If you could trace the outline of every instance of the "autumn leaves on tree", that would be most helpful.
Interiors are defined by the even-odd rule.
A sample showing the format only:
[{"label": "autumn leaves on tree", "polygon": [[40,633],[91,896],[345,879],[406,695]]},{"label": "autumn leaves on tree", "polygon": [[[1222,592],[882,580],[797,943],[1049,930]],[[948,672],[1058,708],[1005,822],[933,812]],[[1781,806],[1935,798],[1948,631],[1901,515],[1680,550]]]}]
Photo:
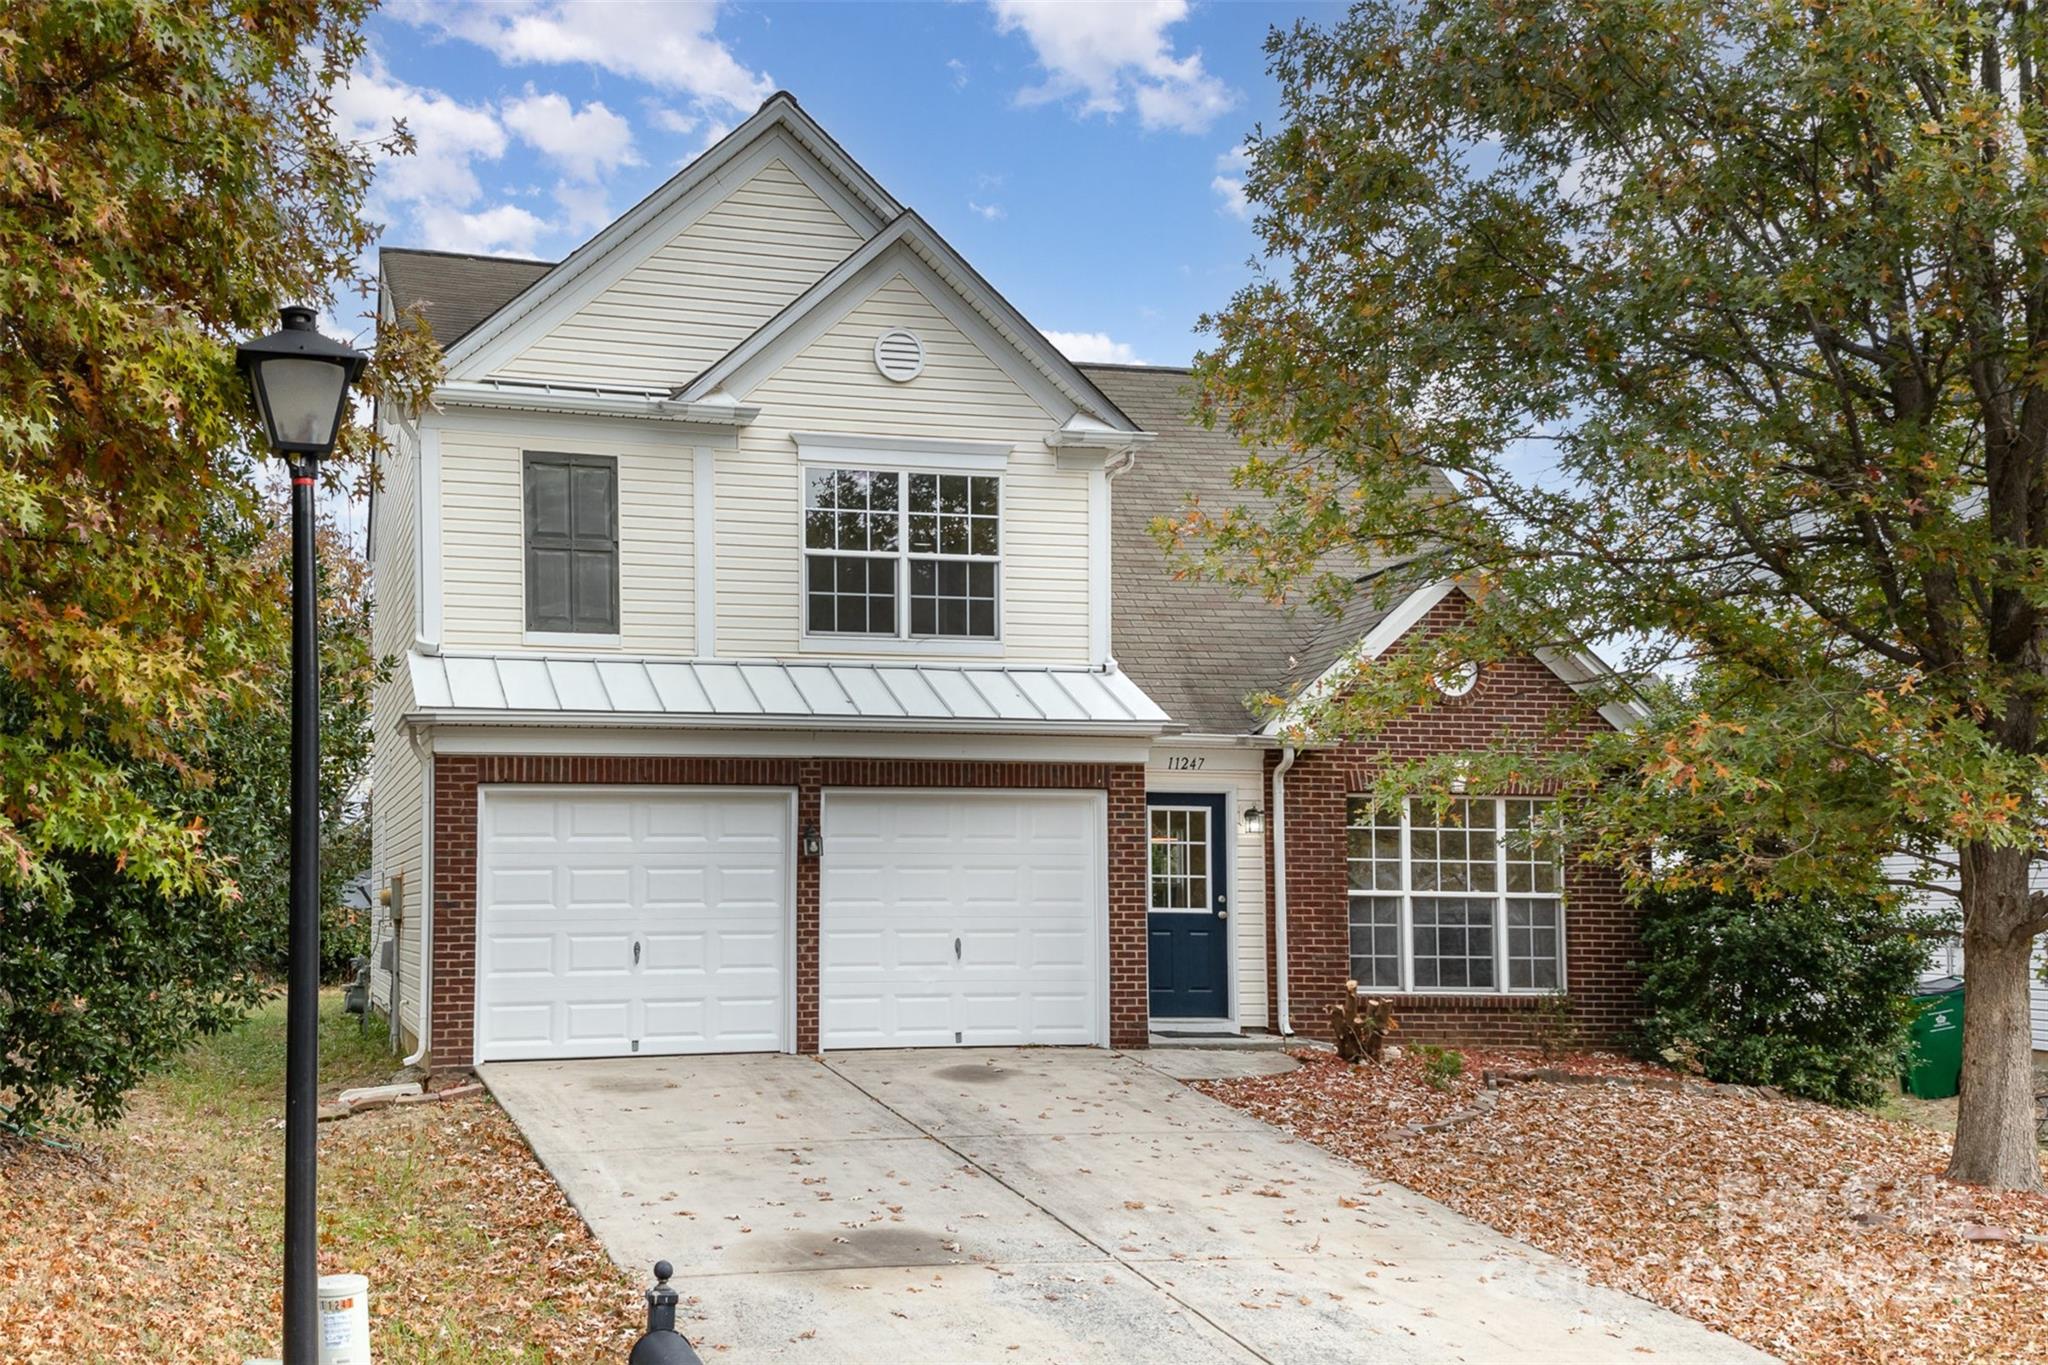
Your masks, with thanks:
[{"label": "autumn leaves on tree", "polygon": [[1419,584],[1455,575],[1483,590],[1469,626],[1438,648],[1385,664],[1309,721],[1326,732],[1359,733],[1425,696],[1433,673],[1539,646],[1600,642],[1657,712],[1647,724],[1584,752],[1509,744],[1396,772],[1390,782],[1546,780],[1574,794],[1582,848],[1625,866],[1636,886],[1741,886],[1761,893],[1878,890],[1882,855],[1904,853],[1922,890],[1958,878],[1969,981],[1962,1109],[1950,1174],[1967,1181],[2038,1187],[2027,1013],[2028,952],[2048,913],[2029,880],[2048,822],[2048,175],[2042,171],[2048,29],[2027,5],[1823,4],[1367,3],[1330,29],[1302,26],[1270,41],[1284,119],[1251,140],[1247,188],[1269,264],[1210,324],[1215,344],[1197,367],[1206,411],[1257,447],[1241,474],[1245,507],[1198,506],[1162,530],[1200,571],[1273,595],[1334,605],[1361,593],[1387,604]]}]

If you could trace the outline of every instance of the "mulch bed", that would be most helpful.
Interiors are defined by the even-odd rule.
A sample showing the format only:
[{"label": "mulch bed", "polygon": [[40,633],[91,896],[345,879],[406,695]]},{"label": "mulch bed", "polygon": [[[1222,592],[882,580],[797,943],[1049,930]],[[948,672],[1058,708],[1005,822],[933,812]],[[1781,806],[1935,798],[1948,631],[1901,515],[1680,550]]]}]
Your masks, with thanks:
[{"label": "mulch bed", "polygon": [[[1667,1088],[1672,1073],[1611,1057],[1538,1058],[1532,1053],[1470,1051],[1464,1075],[1437,1091],[1412,1053],[1387,1066],[1350,1068],[1323,1052],[1301,1052],[1302,1068],[1281,1076],[1200,1084],[1203,1091],[1510,1234],[1583,1266],[1599,1281],[1643,1296],[1790,1359],[1806,1361],[1947,1361],[2048,1359],[2048,1197],[1989,1192],[1944,1181],[1949,1137],[1869,1115],[1733,1089]],[[1546,1067],[1639,1081],[1636,1085],[1510,1084],[1496,1090],[1492,1111],[1440,1132],[1396,1133],[1470,1108],[1481,1090],[1480,1071]]]}]

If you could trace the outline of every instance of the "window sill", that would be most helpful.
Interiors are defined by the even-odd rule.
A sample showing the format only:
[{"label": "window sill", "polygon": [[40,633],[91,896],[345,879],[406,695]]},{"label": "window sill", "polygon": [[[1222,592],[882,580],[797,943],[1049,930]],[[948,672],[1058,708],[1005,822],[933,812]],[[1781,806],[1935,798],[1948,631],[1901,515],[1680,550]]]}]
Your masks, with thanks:
[{"label": "window sill", "polygon": [[522,635],[522,643],[529,646],[554,647],[564,647],[581,650],[616,649],[622,646],[621,634],[615,633],[525,631]]},{"label": "window sill", "polygon": [[1490,991],[1449,991],[1409,992],[1382,990],[1368,990],[1361,985],[1360,996],[1371,998],[1388,998],[1407,1008],[1437,1008],[1519,1010],[1540,1008],[1551,996],[1570,993],[1567,987],[1556,990],[1519,990],[1506,994]]},{"label": "window sill", "polygon": [[887,636],[807,636],[800,640],[800,651],[807,654],[827,654],[846,657],[870,657],[879,655],[921,657],[1002,657],[1006,648],[1001,640],[940,638],[932,637],[907,638]]}]

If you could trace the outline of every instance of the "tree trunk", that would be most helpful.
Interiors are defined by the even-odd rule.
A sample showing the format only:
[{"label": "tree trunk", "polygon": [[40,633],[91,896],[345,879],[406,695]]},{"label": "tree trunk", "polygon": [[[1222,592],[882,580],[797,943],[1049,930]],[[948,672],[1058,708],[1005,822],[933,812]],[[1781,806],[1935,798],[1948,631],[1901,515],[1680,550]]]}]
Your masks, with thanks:
[{"label": "tree trunk", "polygon": [[2032,926],[2027,850],[1972,845],[1961,850],[1961,884],[1964,921],[1965,1018],[1958,1125],[1948,1175],[1951,1179],[2001,1188],[2041,1190],[2043,1186],[2037,1143],[2030,1017]]}]

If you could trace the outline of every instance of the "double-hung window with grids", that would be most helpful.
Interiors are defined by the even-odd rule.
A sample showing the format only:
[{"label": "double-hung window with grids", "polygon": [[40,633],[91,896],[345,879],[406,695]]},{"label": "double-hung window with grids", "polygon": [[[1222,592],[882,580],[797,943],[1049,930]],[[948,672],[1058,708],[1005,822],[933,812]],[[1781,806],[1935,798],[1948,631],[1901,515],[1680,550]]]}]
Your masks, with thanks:
[{"label": "double-hung window with grids", "polygon": [[993,640],[999,638],[1001,544],[999,479],[996,475],[844,468],[809,468],[804,476],[805,631],[811,635],[852,635]]},{"label": "double-hung window with grids", "polygon": [[1428,992],[1543,992],[1563,987],[1562,885],[1551,803],[1535,798],[1457,798],[1444,805],[1417,797],[1389,808],[1357,796],[1348,802],[1349,917],[1352,976],[1364,990]]}]

